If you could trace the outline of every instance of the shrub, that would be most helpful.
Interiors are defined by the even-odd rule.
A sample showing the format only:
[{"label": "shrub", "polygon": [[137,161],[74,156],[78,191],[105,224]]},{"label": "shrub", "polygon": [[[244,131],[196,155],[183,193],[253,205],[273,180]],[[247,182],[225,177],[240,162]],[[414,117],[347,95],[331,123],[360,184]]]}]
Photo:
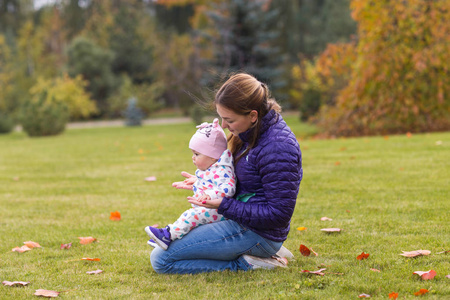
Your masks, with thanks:
[{"label": "shrub", "polygon": [[14,127],[14,122],[12,118],[8,115],[4,113],[0,112],[0,134],[3,134],[8,133],[12,131]]},{"label": "shrub", "polygon": [[22,111],[22,128],[30,137],[57,135],[63,132],[68,121],[69,117],[69,112],[68,107],[65,103],[56,101],[47,101],[47,92],[42,92],[37,99],[33,99],[24,104]]},{"label": "shrub", "polygon": [[200,106],[198,105],[194,105],[191,110],[191,118],[195,124],[199,125],[200,124],[203,122],[203,118],[205,114],[205,113],[204,109]]}]

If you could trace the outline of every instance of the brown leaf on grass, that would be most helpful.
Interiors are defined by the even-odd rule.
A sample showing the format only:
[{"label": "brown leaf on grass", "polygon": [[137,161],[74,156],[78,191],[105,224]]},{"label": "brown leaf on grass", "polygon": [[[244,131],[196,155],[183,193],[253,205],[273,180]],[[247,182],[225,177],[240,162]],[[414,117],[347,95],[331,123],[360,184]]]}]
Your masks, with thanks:
[{"label": "brown leaf on grass", "polygon": [[33,248],[41,248],[41,247],[38,243],[31,241],[26,241],[28,242],[24,242],[24,245],[32,249]]},{"label": "brown leaf on grass", "polygon": [[102,259],[98,258],[83,258],[80,260],[94,261],[99,261]]},{"label": "brown leaf on grass", "polygon": [[69,244],[61,244],[60,248],[61,250],[64,249],[70,249],[72,245],[72,243],[67,243]]},{"label": "brown leaf on grass", "polygon": [[434,270],[430,270],[428,271],[416,271],[412,273],[418,275],[424,280],[429,280],[433,279],[436,275],[436,272]]},{"label": "brown leaf on grass", "polygon": [[120,221],[121,220],[121,216],[120,212],[116,211],[115,212],[111,212],[110,215],[110,220],[116,221]]},{"label": "brown leaf on grass", "polygon": [[89,244],[93,242],[97,241],[97,239],[92,237],[78,237],[80,240],[80,244],[87,245],[85,244]]},{"label": "brown leaf on grass", "polygon": [[29,284],[31,282],[19,281],[12,281],[14,282],[8,281],[3,281],[2,284],[6,286],[25,286]]},{"label": "brown leaf on grass", "polygon": [[42,289],[38,289],[33,295],[44,297],[50,298],[55,297],[59,297],[57,296],[61,293],[60,292],[49,290]]},{"label": "brown leaf on grass", "polygon": [[379,270],[374,268],[370,268],[371,271],[376,272],[382,272]]},{"label": "brown leaf on grass", "polygon": [[94,274],[99,274],[103,272],[102,270],[98,269],[99,270],[91,271],[86,272],[86,273],[91,275]]},{"label": "brown leaf on grass", "polygon": [[16,247],[11,250],[14,252],[22,253],[24,252],[29,251],[32,249],[25,245],[21,247]]},{"label": "brown leaf on grass", "polygon": [[302,273],[306,273],[313,274],[317,275],[324,276],[325,273],[322,272],[327,269],[325,268],[323,268],[316,271],[302,270],[301,271]]},{"label": "brown leaf on grass", "polygon": [[324,221],[332,221],[332,219],[327,217],[323,217],[319,220]]},{"label": "brown leaf on grass", "polygon": [[324,232],[331,233],[339,232],[342,230],[339,228],[324,228],[320,230]]},{"label": "brown leaf on grass", "polygon": [[362,252],[361,254],[357,256],[357,260],[363,260],[368,258],[370,254]]},{"label": "brown leaf on grass", "polygon": [[436,254],[446,254],[450,252],[450,250],[445,251],[439,252]]},{"label": "brown leaf on grass", "polygon": [[423,255],[425,256],[430,254],[432,252],[428,250],[417,250],[415,251],[409,251],[411,252],[402,251],[403,253],[399,255],[406,257],[415,257]]},{"label": "brown leaf on grass", "polygon": [[372,297],[368,294],[364,294],[364,293],[357,296],[360,298],[369,298]]},{"label": "brown leaf on grass", "polygon": [[341,165],[341,162],[337,161],[335,162],[335,166],[337,166]]},{"label": "brown leaf on grass", "polygon": [[421,289],[417,292],[413,294],[416,296],[418,296],[423,295],[429,292],[427,289]]},{"label": "brown leaf on grass", "polygon": [[298,227],[297,230],[299,231],[303,231],[308,229],[305,227]]},{"label": "brown leaf on grass", "polygon": [[399,294],[400,293],[392,292],[390,293],[389,294],[389,298],[392,299],[390,298],[394,299],[397,299]]}]

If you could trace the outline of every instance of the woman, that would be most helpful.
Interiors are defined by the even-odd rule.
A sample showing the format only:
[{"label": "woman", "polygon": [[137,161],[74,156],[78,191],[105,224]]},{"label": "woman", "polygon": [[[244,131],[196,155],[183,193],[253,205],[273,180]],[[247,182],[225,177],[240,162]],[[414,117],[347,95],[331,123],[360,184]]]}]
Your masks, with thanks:
[{"label": "woman", "polygon": [[[285,265],[272,257],[279,251],[287,237],[290,227],[290,222],[295,206],[303,171],[302,167],[301,152],[296,138],[279,113],[281,109],[275,100],[269,98],[269,91],[266,85],[250,75],[241,73],[232,76],[224,83],[217,93],[215,99],[216,110],[222,121],[222,128],[228,128],[231,134],[228,139],[228,145],[235,159],[235,171],[237,179],[237,190],[234,198],[227,197],[205,201],[189,197],[189,202],[207,208],[214,208],[228,220],[201,226],[195,229],[183,239],[174,241],[166,252],[158,247],[151,252],[151,265],[157,273],[195,273],[228,270],[234,271],[261,268],[272,268]],[[193,183],[192,175],[182,173],[187,178],[184,182],[174,183],[176,188],[190,188]]]}]

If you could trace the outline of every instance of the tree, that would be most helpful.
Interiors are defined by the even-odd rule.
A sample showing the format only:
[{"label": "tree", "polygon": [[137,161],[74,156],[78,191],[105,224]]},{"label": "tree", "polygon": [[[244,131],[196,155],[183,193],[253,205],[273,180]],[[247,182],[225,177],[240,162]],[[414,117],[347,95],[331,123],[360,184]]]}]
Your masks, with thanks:
[{"label": "tree", "polygon": [[428,0],[392,1],[352,0],[352,15],[358,23],[358,43],[355,50],[356,56],[350,75],[348,84],[338,95],[335,105],[322,107],[318,124],[324,127],[329,135],[363,135],[397,133],[409,131],[418,132],[450,129],[450,102],[447,98],[450,92],[450,72],[447,65],[450,60],[450,12],[447,1],[441,0],[434,1]]},{"label": "tree", "polygon": [[[265,1],[227,0],[215,5],[212,11],[207,12],[211,23],[216,32],[204,33],[212,40],[214,59],[210,62],[219,77],[226,73],[237,71],[245,71],[251,73],[263,82],[267,83],[276,94],[277,90],[285,86],[286,82],[282,80],[282,71],[279,67],[281,63],[282,59],[280,48],[276,46],[275,42],[278,37],[278,33],[275,29],[276,21],[280,17],[278,10],[270,10],[268,5],[271,2]],[[217,78],[213,78],[214,83]]]},{"label": "tree", "polygon": [[108,111],[107,99],[117,87],[118,79],[112,71],[113,53],[98,46],[91,41],[83,37],[78,37],[72,41],[68,48],[68,72],[71,77],[75,77],[78,75],[82,75],[83,79],[89,82],[86,90],[91,93],[92,97],[97,103],[97,107],[102,115]]}]

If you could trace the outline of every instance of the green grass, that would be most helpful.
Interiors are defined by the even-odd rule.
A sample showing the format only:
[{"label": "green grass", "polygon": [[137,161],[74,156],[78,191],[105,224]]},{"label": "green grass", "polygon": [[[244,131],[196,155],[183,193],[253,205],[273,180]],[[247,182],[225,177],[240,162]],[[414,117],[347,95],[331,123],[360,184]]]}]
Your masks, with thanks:
[{"label": "green grass", "polygon": [[[300,139],[303,154],[304,176],[288,239],[285,244],[297,256],[287,269],[244,272],[223,272],[195,275],[156,275],[149,263],[149,252],[144,226],[156,224],[165,225],[175,219],[189,205],[185,199],[190,193],[171,188],[171,183],[180,179],[179,171],[194,171],[187,145],[193,130],[193,124],[181,124],[136,128],[104,128],[67,130],[62,136],[31,139],[21,132],[0,136],[0,281],[31,281],[27,287],[0,287],[0,299],[29,299],[36,289],[66,291],[59,296],[63,299],[272,299],[355,299],[362,293],[370,294],[374,298],[387,299],[390,292],[399,292],[399,298],[416,298],[413,294],[423,287],[431,291],[423,297],[429,299],[450,298],[450,279],[445,277],[450,271],[450,254],[436,254],[441,251],[450,250],[450,133],[381,137],[326,140]],[[314,133],[316,129],[299,123],[294,115],[286,119],[298,137],[306,137]],[[19,254],[10,250],[30,240],[40,243],[42,248]],[[400,256],[401,251],[410,251],[420,249],[431,250],[431,255],[412,259]],[[438,274],[432,281],[421,281],[413,272],[434,269]],[[319,257],[302,257],[297,249],[301,243],[318,252]],[[299,270],[316,270],[326,265],[326,276],[306,275]],[[98,243],[79,245],[77,237],[92,236],[99,239]],[[344,229],[340,234],[325,234],[319,230],[326,227],[336,227]],[[117,210],[122,213],[122,221],[109,221],[109,213]],[[363,251],[370,254],[368,259],[359,262],[355,257]],[[100,262],[83,262],[82,257],[102,258]],[[60,244],[73,242],[70,250],[60,250]],[[86,271],[104,269],[102,274],[86,275]],[[144,182],[146,176],[157,176],[157,182]],[[331,222],[319,221],[324,216],[332,218]],[[307,231],[296,231],[299,226],[307,226]],[[370,268],[380,269],[381,273],[372,272]]]}]

